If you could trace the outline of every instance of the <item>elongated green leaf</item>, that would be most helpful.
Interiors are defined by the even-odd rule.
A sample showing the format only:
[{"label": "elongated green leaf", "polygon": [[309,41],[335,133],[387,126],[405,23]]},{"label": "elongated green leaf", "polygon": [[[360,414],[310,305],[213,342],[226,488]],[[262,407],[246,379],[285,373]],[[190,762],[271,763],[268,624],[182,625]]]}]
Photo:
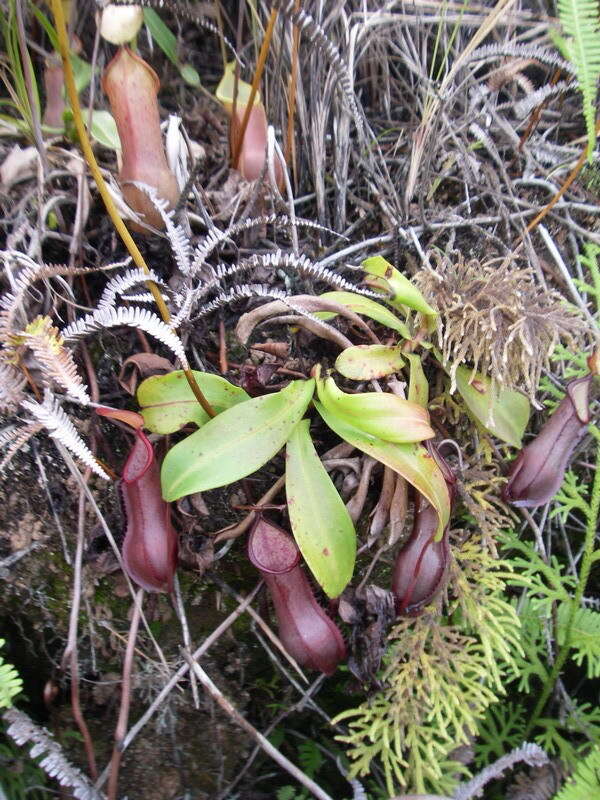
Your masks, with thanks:
[{"label": "elongated green leaf", "polygon": [[94,140],[106,147],[116,151],[121,149],[121,143],[115,121],[111,113],[105,110],[93,110],[91,124],[90,133]]},{"label": "elongated green leaf", "polygon": [[338,388],[331,377],[323,380],[316,376],[319,399],[328,410],[345,419],[356,428],[390,442],[403,443],[419,442],[434,437],[434,432],[429,423],[429,414],[423,406],[408,401],[394,394],[387,392],[370,392],[353,394],[345,393]]},{"label": "elongated green leaf", "polygon": [[144,21],[153,38],[167,57],[179,70],[181,75],[188,84],[195,86],[199,86],[201,82],[200,77],[196,70],[190,64],[183,64],[179,59],[177,51],[177,40],[175,36],[162,20],[155,10],[151,8],[143,8]]},{"label": "elongated green leaf", "polygon": [[[411,334],[406,324],[399,319],[394,313],[381,304],[366,297],[347,291],[333,291],[320,294],[322,298],[333,300],[346,306],[356,313],[366,316],[398,332],[403,338],[411,339]],[[316,312],[315,316],[327,320],[337,316],[332,312]]]},{"label": "elongated green leaf", "polygon": [[335,363],[336,370],[346,377],[355,380],[368,380],[387,376],[400,370],[404,363],[399,347],[382,345],[359,345],[352,347],[346,348],[338,357]]},{"label": "elongated green leaf", "polygon": [[350,424],[348,420],[330,412],[319,402],[315,400],[314,404],[326,424],[339,436],[365,453],[378,460],[402,476],[422,494],[426,497],[437,512],[439,521],[435,539],[440,541],[450,516],[450,499],[446,483],[436,462],[421,444],[399,444],[388,442],[358,429]]},{"label": "elongated green leaf", "polygon": [[472,380],[473,371],[467,367],[459,366],[456,371],[456,386],[469,410],[485,429],[502,440],[516,447],[520,447],[523,435],[528,422],[530,411],[530,405],[528,399],[521,393],[511,390],[494,387],[490,378],[480,373],[476,373]]},{"label": "elongated green leaf", "polygon": [[415,402],[427,408],[429,397],[429,386],[423,370],[420,355],[413,353],[406,353],[405,356],[409,361],[410,365],[410,376],[408,398],[410,402]]},{"label": "elongated green leaf", "polygon": [[[208,421],[209,417],[199,404],[192,391],[182,370],[177,370],[165,375],[149,377],[140,384],[137,393],[137,400],[147,429],[154,433],[165,434],[176,432],[189,422],[195,423],[199,428]],[[194,377],[208,402],[218,414],[234,405],[248,400],[249,396],[244,390],[230,383],[220,376],[193,370]]]},{"label": "elongated green leaf", "polygon": [[363,261],[361,265],[366,272],[376,278],[374,285],[390,291],[392,296],[387,300],[392,306],[401,308],[407,306],[428,316],[436,316],[436,312],[427,302],[420,291],[403,275],[385,259],[380,256],[374,256]]},{"label": "elongated green leaf", "polygon": [[339,596],[352,577],[356,552],[356,535],[353,523],[343,501],[337,491],[315,450],[309,432],[310,420],[301,420],[296,426],[286,446],[286,489],[289,515],[294,535],[299,548],[313,575],[328,596],[333,598]]},{"label": "elongated green leaf", "polygon": [[179,443],[169,451],[162,465],[161,479],[164,500],[172,501],[189,494],[223,486],[245,477],[260,468],[281,449],[307,408],[314,391],[314,379],[306,381],[294,381],[276,394],[254,398],[228,409],[212,419],[196,432]]}]

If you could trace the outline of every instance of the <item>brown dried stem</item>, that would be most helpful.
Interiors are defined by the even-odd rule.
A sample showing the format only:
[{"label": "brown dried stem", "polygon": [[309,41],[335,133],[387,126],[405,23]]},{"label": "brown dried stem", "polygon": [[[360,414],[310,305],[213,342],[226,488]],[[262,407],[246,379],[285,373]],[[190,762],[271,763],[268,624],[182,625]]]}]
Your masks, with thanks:
[{"label": "brown dried stem", "polygon": [[123,748],[124,739],[126,734],[131,697],[131,675],[137,634],[140,620],[144,590],[139,589],[134,599],[134,604],[126,650],[123,665],[120,711],[115,732],[115,742],[110,765],[110,773],[107,792],[107,800],[117,800],[118,777]]}]

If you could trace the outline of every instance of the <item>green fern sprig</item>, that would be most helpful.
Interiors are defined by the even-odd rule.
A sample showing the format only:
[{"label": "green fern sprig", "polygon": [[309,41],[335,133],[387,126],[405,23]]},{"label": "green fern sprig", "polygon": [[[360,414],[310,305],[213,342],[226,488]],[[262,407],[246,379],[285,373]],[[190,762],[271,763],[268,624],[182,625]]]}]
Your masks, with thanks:
[{"label": "green fern sprig", "polygon": [[535,678],[543,684],[549,677],[549,668],[547,662],[547,642],[544,627],[550,624],[550,612],[539,603],[527,597],[524,601],[518,604],[516,600],[513,601],[516,609],[518,607],[519,618],[521,622],[521,644],[523,652],[516,660],[516,667],[512,673],[507,675],[507,682],[518,681],[516,688],[520,692],[529,693],[532,689],[532,679]]},{"label": "green fern sprig", "polygon": [[[577,609],[571,628],[571,650],[569,654],[570,659],[580,666],[585,664],[587,677],[591,679],[600,678],[600,613],[584,607]],[[561,646],[564,641],[564,635],[569,616],[570,604],[561,604],[558,609],[558,639]]]},{"label": "green fern sprig", "polygon": [[[566,717],[559,719],[555,717],[542,717],[535,723],[540,732],[535,736],[535,742],[540,746],[550,755],[557,756],[570,768],[574,768],[580,760],[582,751],[589,747],[589,743],[597,744],[600,740],[600,710],[588,704],[573,704],[571,711]],[[589,800],[596,796],[590,795]]]},{"label": "green fern sprig", "polygon": [[600,10],[597,0],[558,0],[558,12],[565,37],[556,36],[555,40],[565,57],[574,65],[583,99],[583,110],[588,138],[588,161],[591,162],[596,140],[596,108],[597,82],[600,75]]},{"label": "green fern sprig", "polygon": [[508,703],[497,703],[489,707],[488,711],[478,726],[478,735],[475,745],[475,763],[478,769],[483,768],[493,760],[502,757],[509,748],[515,748],[523,742],[523,734],[525,727],[525,708],[519,704],[510,702]]},{"label": "green fern sprig", "polygon": [[450,619],[433,614],[414,619],[401,619],[393,629],[383,677],[384,689],[359,707],[342,712],[336,719],[348,721],[349,734],[338,738],[349,745],[348,755],[353,762],[350,777],[370,774],[372,759],[377,758],[383,766],[389,793],[393,796],[396,783],[417,792],[433,791],[448,794],[452,792],[459,771],[465,771],[463,766],[450,760],[452,751],[477,731],[478,723],[488,708],[504,693],[503,680],[505,672],[514,673],[519,649],[519,620],[514,610],[504,598],[505,576],[511,572],[507,562],[496,560],[483,545],[480,536],[473,536],[457,549],[451,592],[457,599]]},{"label": "green fern sprig", "polygon": [[[5,663],[1,655],[0,657],[0,709],[10,707],[14,698],[22,691],[22,681],[17,672],[12,665]],[[0,648],[5,644],[5,639],[0,639]]]},{"label": "green fern sprig", "polygon": [[586,800],[598,796],[600,789],[600,746],[596,746],[583,760],[579,762],[574,774],[556,796],[554,800]]},{"label": "green fern sprig", "polygon": [[558,516],[564,523],[572,512],[577,509],[585,515],[589,514],[589,504],[585,497],[587,490],[587,484],[579,480],[573,471],[569,470],[566,474],[561,488],[554,499],[555,507],[550,513],[550,518]]},{"label": "green fern sprig", "polygon": [[530,598],[535,598],[539,605],[549,612],[554,602],[563,602],[568,601],[576,582],[572,576],[565,574],[562,566],[557,558],[553,556],[548,563],[544,562],[531,543],[518,539],[515,534],[504,534],[502,538],[506,556],[510,556],[510,562],[514,570],[507,578],[507,584],[526,588]]}]

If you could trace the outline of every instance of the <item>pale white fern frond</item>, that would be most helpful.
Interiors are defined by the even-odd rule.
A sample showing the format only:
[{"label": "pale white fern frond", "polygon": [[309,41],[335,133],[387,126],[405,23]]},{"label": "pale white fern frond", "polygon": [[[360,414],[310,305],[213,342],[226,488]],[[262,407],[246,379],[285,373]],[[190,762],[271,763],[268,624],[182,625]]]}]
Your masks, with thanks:
[{"label": "pale white fern frond", "polygon": [[521,119],[527,117],[533,109],[549,98],[572,88],[575,84],[574,82],[560,81],[553,85],[546,84],[512,105],[514,109],[516,116]]},{"label": "pale white fern frond", "polygon": [[293,220],[286,215],[278,214],[272,214],[247,219],[232,225],[224,231],[216,229],[209,231],[195,249],[193,260],[190,266],[190,274],[193,275],[200,270],[211,253],[222,243],[237,236],[241,233],[254,228],[272,224],[281,227],[292,225],[301,228],[307,228],[322,231],[333,235],[339,238],[346,238],[325,226],[308,219],[297,217]]},{"label": "pale white fern frond", "polygon": [[184,274],[188,274],[190,270],[191,256],[191,249],[189,238],[183,228],[174,222],[174,212],[170,210],[168,202],[159,196],[154,188],[146,184],[131,180],[131,184],[135,186],[147,195],[161,216],[165,227],[165,231],[170,242],[179,270]]},{"label": "pale white fern frond", "polygon": [[296,0],[283,0],[275,4],[280,6],[281,13],[288,17],[298,28],[308,41],[307,46],[316,48],[327,58],[332,71],[337,81],[348,110],[352,117],[361,140],[365,141],[365,122],[358,105],[353,87],[350,68],[348,64],[319,23],[308,13],[297,5]]},{"label": "pale white fern frond", "polygon": [[170,327],[147,309],[136,307],[120,307],[103,309],[77,320],[63,329],[62,334],[65,340],[73,340],[106,328],[125,326],[141,329],[161,342],[166,346],[180,359],[183,364],[188,364],[182,342]]},{"label": "pale white fern frond", "polygon": [[468,58],[468,62],[491,60],[507,57],[532,59],[559,69],[566,74],[575,75],[574,66],[568,61],[560,57],[554,51],[540,46],[524,44],[507,41],[503,43],[488,45],[475,49]]},{"label": "pale white fern frond", "polygon": [[[146,293],[132,294],[123,294],[122,299],[128,302],[145,303],[152,303],[156,301],[154,297],[151,293],[147,292]],[[164,295],[162,295],[163,299],[165,302],[169,299]]]},{"label": "pale white fern frond", "polygon": [[8,723],[7,734],[20,746],[31,744],[30,755],[33,758],[41,757],[39,765],[48,775],[55,778],[63,786],[70,788],[74,796],[79,800],[103,800],[103,795],[97,791],[93,785],[80,770],[71,764],[65,756],[61,746],[48,731],[34,723],[25,713],[15,708],[10,708],[3,715],[4,720]]},{"label": "pale white fern frond", "polygon": [[120,275],[115,276],[107,283],[97,304],[97,310],[103,310],[115,306],[117,297],[123,294],[136,285],[145,283],[148,279],[159,285],[163,285],[160,279],[152,270],[147,275],[142,269],[131,269]]},{"label": "pale white fern frond", "polygon": [[282,301],[296,315],[311,320],[314,326],[330,333],[332,327],[297,303],[288,295],[284,292],[267,285],[259,284],[248,284],[234,287],[227,292],[223,292],[211,301],[200,308],[198,316],[202,317],[211,313],[220,308],[243,298],[258,297],[270,298]]},{"label": "pale white fern frond", "polygon": [[0,432],[0,448],[6,449],[4,456],[0,462],[0,474],[4,471],[14,456],[27,442],[33,436],[40,431],[44,426],[40,423],[32,423],[19,428],[11,427],[10,430]]},{"label": "pale white fern frond", "polygon": [[0,262],[12,272],[16,268],[20,268],[20,272],[12,282],[12,290],[4,294],[0,299],[0,340],[4,340],[13,332],[15,315],[20,307],[25,295],[36,281],[57,276],[87,274],[93,271],[89,269],[71,268],[65,265],[48,265],[44,263],[39,264],[25,254],[15,250],[0,251]]},{"label": "pale white fern frond", "polygon": [[13,410],[20,401],[26,381],[21,372],[12,364],[0,362],[0,410],[7,411]]},{"label": "pale white fern frond", "polygon": [[85,405],[89,404],[90,398],[82,379],[79,374],[71,352],[66,348],[57,328],[52,325],[52,320],[48,317],[38,317],[30,323],[25,329],[14,336],[13,340],[17,346],[24,346],[30,349],[35,357],[41,369],[41,374],[44,386],[48,388],[54,382],[64,389],[69,396]]},{"label": "pale white fern frond", "polygon": [[227,291],[220,293],[212,300],[201,307],[196,314],[194,318],[201,318],[210,314],[217,310],[238,300],[251,297],[261,297],[277,299],[284,301],[288,301],[288,296],[284,291],[262,284],[247,284],[233,287]]},{"label": "pale white fern frond", "polygon": [[80,436],[72,422],[61,407],[56,397],[47,392],[42,404],[32,400],[23,400],[21,404],[48,432],[51,437],[59,441],[96,474],[103,478],[109,480],[108,476],[98,463],[88,447]]},{"label": "pale white fern frond", "polygon": [[544,750],[536,744],[527,742],[500,758],[492,764],[484,769],[467,782],[459,784],[453,795],[453,800],[471,800],[482,795],[485,785],[491,781],[499,778],[507,770],[522,762],[529,766],[538,768],[548,763],[549,759]]},{"label": "pale white fern frond", "polygon": [[321,281],[339,290],[349,291],[381,301],[382,295],[369,289],[365,289],[354,284],[335,272],[325,267],[320,266],[303,255],[297,256],[292,253],[278,249],[269,253],[253,255],[234,264],[226,264],[222,263],[210,268],[210,277],[195,289],[178,298],[183,303],[169,325],[176,328],[190,316],[195,305],[199,302],[211,291],[219,289],[222,297],[224,290],[222,283],[229,278],[235,278],[244,273],[250,273],[258,268],[281,269],[292,269],[300,275]]}]

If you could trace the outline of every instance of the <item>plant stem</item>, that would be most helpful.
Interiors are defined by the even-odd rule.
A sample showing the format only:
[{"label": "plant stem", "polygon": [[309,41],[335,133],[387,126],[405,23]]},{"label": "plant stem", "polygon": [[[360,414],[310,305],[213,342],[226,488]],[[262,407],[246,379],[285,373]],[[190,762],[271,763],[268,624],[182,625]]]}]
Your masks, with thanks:
[{"label": "plant stem", "polygon": [[600,511],[600,431],[591,424],[590,429],[597,441],[596,465],[588,512],[583,555],[576,589],[571,604],[565,629],[564,642],[558,653],[550,674],[547,679],[524,734],[524,740],[528,739],[545,707],[571,649],[572,631],[576,613],[581,605],[581,601],[585,591],[593,560],[595,539]]},{"label": "plant stem", "polygon": [[[73,114],[73,118],[85,160],[91,172],[108,213],[115,227],[137,267],[149,275],[149,269],[140,251],[120,216],[109,192],[95,158],[83,120],[76,85],[70,60],[68,38],[61,0],[51,0],[52,8],[59,44],[64,73],[66,89]],[[215,417],[216,413],[204,396],[197,383],[187,362],[183,366],[184,373],[194,395],[202,407],[210,417]],[[147,280],[147,286],[155,301],[164,322],[169,323],[171,316],[160,291],[154,282]]]},{"label": "plant stem", "polygon": [[41,128],[39,103],[35,86],[35,77],[32,70],[32,66],[27,47],[25,30],[23,18],[22,0],[17,0],[15,7],[18,43],[21,56],[23,75],[31,112],[32,132],[36,148],[39,154],[43,175],[45,180],[49,167],[46,150],[44,145]]},{"label": "plant stem", "polygon": [[[586,144],[575,165],[560,188],[549,202],[536,216],[527,226],[525,232],[520,236],[515,245],[514,252],[522,246],[525,234],[529,233],[540,223],[556,204],[575,180],[581,171],[587,159],[587,155],[588,145]],[[600,119],[596,125],[596,132],[600,134]]]},{"label": "plant stem", "polygon": [[320,786],[291,762],[277,749],[255,728],[243,717],[237,709],[223,694],[206,673],[188,652],[184,651],[183,654],[189,666],[195,673],[199,681],[211,697],[217,702],[224,712],[252,738],[257,742],[264,752],[319,800],[334,800]]},{"label": "plant stem", "polygon": [[278,14],[277,9],[273,6],[269,19],[262,43],[247,105],[246,106],[242,123],[237,141],[235,141],[232,156],[232,167],[237,168],[238,163],[244,138],[250,115],[262,76],[267,56],[269,51],[274,27]]},{"label": "plant stem", "polygon": [[140,620],[144,590],[139,589],[134,599],[134,605],[131,619],[129,635],[123,665],[120,711],[115,732],[115,742],[110,765],[110,773],[107,794],[108,800],[117,800],[118,776],[123,749],[123,742],[127,729],[131,696],[131,677],[137,634]]}]

